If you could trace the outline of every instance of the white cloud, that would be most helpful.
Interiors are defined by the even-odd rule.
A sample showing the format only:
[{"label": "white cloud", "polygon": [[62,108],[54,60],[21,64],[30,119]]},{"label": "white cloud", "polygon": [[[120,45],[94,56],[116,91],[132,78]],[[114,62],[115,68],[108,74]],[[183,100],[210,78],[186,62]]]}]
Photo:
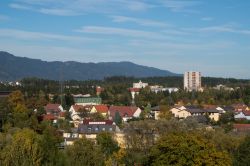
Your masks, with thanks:
[{"label": "white cloud", "polygon": [[55,15],[62,16],[66,16],[79,15],[87,13],[116,13],[122,11],[144,11],[148,9],[153,7],[154,6],[150,4],[139,0],[73,0],[75,1],[69,0],[62,0],[58,1],[52,0],[15,0],[15,3],[10,4],[10,7],[18,9],[29,10],[31,10],[45,14]]},{"label": "white cloud", "polygon": [[203,21],[212,21],[214,19],[211,17],[204,17],[200,19]]},{"label": "white cloud", "polygon": [[162,27],[171,26],[168,24],[160,21],[156,21],[147,19],[142,19],[130,17],[122,16],[112,16],[113,20],[111,21],[121,23],[131,22],[144,26],[160,27]]},{"label": "white cloud", "polygon": [[199,12],[191,8],[198,5],[202,2],[198,1],[190,0],[162,0],[161,2],[164,6],[168,8],[172,11],[175,12],[180,12],[193,13],[197,13]]},{"label": "white cloud", "polygon": [[71,10],[57,9],[49,9],[44,8],[40,9],[40,12],[46,14],[52,15],[63,16],[69,16],[80,15],[80,14]]},{"label": "white cloud", "polygon": [[110,27],[96,26],[85,26],[78,30],[76,30],[77,32],[90,33],[95,34],[112,35],[116,35],[128,37],[138,37],[156,39],[166,39],[167,37],[161,34],[154,32],[138,30],[131,29],[119,28]]},{"label": "white cloud", "polygon": [[37,32],[33,32],[20,30],[14,29],[0,29],[0,36],[3,37],[13,38],[17,39],[26,40],[39,40],[37,41],[44,40],[56,40],[67,41],[84,42],[84,41],[88,42],[93,41],[97,41],[101,39],[91,38],[87,38],[75,36],[60,35],[56,34],[45,33]]},{"label": "white cloud", "polygon": [[240,29],[230,25],[218,25],[220,26],[215,26],[205,27],[198,29],[199,31],[204,32],[216,32],[221,33],[219,32],[230,33],[235,33],[245,35],[250,35],[250,30],[246,29]]},{"label": "white cloud", "polygon": [[15,9],[28,10],[33,10],[33,8],[32,7],[27,5],[28,4],[20,4],[16,3],[13,3],[9,4],[10,7]]}]

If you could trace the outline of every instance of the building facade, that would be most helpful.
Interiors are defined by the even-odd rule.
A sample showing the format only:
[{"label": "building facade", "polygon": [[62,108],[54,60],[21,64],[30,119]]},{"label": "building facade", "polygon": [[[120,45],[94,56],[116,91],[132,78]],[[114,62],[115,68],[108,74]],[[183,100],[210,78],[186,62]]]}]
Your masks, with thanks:
[{"label": "building facade", "polygon": [[144,88],[148,86],[148,83],[143,83],[141,80],[137,83],[133,83],[133,88],[140,88],[138,89]]},{"label": "building facade", "polygon": [[189,72],[185,72],[184,77],[184,90],[191,92],[192,91],[202,91],[201,82],[201,73],[199,72],[195,72],[191,71]]}]

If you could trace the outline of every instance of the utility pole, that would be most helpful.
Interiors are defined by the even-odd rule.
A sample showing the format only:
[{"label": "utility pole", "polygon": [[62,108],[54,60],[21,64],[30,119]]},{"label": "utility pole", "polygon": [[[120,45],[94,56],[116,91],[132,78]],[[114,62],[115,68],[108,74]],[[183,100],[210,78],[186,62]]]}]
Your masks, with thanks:
[{"label": "utility pole", "polygon": [[61,105],[63,105],[63,98],[64,86],[63,73],[63,64],[62,64],[60,72],[60,79],[59,83],[60,89],[60,97]]}]

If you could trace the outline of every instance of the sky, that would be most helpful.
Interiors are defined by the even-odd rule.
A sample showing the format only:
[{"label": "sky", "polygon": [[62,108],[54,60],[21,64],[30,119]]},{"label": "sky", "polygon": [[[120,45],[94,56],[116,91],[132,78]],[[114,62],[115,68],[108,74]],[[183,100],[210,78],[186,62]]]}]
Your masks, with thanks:
[{"label": "sky", "polygon": [[158,68],[171,71],[177,73],[182,73],[186,71],[201,71],[203,76],[245,78],[250,79],[250,0],[0,0],[0,50],[9,52],[17,56],[27,57],[49,61],[64,61],[97,62],[130,61],[139,64]]}]

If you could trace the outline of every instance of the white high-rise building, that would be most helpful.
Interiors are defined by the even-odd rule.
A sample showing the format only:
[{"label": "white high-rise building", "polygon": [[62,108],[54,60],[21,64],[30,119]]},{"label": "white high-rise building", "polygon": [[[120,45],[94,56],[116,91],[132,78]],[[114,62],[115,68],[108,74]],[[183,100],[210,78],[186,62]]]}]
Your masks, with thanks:
[{"label": "white high-rise building", "polygon": [[184,77],[184,90],[191,92],[192,91],[201,91],[203,90],[201,86],[201,73],[199,72],[189,71],[191,72],[185,72]]}]

